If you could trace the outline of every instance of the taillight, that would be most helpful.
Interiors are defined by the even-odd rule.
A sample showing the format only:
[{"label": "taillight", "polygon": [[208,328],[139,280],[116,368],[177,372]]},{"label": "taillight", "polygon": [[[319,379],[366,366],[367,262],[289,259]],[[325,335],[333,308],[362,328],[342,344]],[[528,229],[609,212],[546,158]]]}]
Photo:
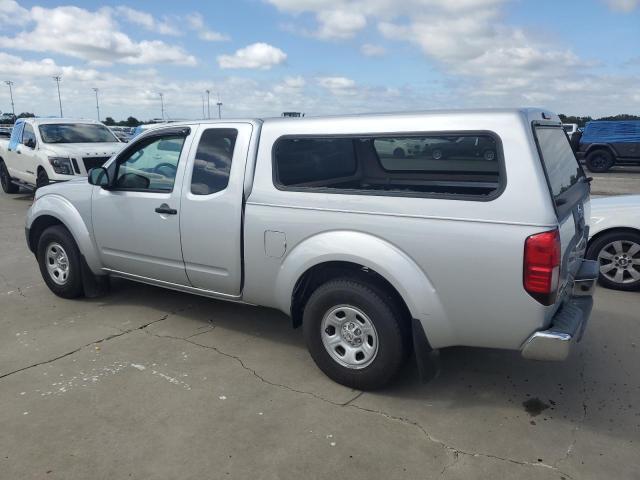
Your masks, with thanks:
[{"label": "taillight", "polygon": [[559,281],[561,250],[559,231],[555,230],[532,235],[526,239],[524,253],[524,272],[523,281],[525,290],[538,301],[546,306],[554,303],[556,297]]}]

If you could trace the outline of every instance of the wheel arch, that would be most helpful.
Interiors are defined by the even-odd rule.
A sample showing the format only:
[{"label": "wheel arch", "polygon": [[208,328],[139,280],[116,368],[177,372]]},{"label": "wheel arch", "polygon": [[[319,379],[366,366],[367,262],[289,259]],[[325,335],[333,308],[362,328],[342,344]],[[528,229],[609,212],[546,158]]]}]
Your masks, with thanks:
[{"label": "wheel arch", "polygon": [[300,324],[304,302],[315,287],[331,278],[352,275],[361,279],[366,279],[386,291],[411,318],[419,320],[431,343],[435,347],[451,343],[453,335],[435,288],[425,272],[404,252],[387,241],[366,233],[342,230],[322,233],[309,238],[298,244],[284,259],[275,282],[275,294],[278,307],[291,315],[295,326]]},{"label": "wheel arch", "polygon": [[95,274],[101,274],[101,264],[89,230],[77,209],[66,199],[57,195],[45,195],[37,199],[27,215],[26,227],[28,231],[27,242],[30,250],[36,253],[38,240],[46,228],[53,225],[62,225],[71,233],[90,270]]},{"label": "wheel arch", "polygon": [[609,152],[614,158],[614,162],[617,156],[617,153],[613,147],[612,145],[604,143],[593,143],[588,146],[585,152],[585,157],[593,152],[597,150],[605,150]]},{"label": "wheel arch", "polygon": [[588,242],[587,251],[589,251],[590,247],[597,241],[604,236],[608,234],[615,233],[632,233],[640,236],[640,229],[632,227],[624,226],[611,226],[613,227],[608,227],[599,231],[590,238]]}]

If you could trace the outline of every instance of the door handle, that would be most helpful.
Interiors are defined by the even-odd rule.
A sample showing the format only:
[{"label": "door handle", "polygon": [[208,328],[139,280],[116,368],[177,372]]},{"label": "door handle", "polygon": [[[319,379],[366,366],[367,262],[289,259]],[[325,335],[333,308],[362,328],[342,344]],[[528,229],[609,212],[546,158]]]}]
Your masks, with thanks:
[{"label": "door handle", "polygon": [[172,215],[176,215],[178,213],[176,209],[174,209],[170,208],[168,204],[164,203],[161,206],[156,208],[155,211],[156,213]]}]

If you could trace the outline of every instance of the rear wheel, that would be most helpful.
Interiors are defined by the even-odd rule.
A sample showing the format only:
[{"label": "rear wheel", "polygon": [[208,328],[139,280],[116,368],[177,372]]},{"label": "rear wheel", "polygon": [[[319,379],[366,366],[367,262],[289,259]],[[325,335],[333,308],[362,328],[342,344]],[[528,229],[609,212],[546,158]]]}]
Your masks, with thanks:
[{"label": "rear wheel", "polygon": [[12,182],[7,168],[4,161],[0,160],[0,184],[4,192],[9,194],[18,193],[19,187]]},{"label": "rear wheel", "polygon": [[599,282],[606,287],[621,290],[640,290],[640,234],[632,231],[613,231],[597,238],[588,248],[587,257],[599,261]]},{"label": "rear wheel", "polygon": [[56,225],[46,229],[39,238],[37,250],[37,258],[41,273],[46,284],[53,293],[64,298],[78,298],[83,292],[80,253],[75,241],[68,230],[64,226]]},{"label": "rear wheel", "polygon": [[591,172],[598,173],[602,173],[608,171],[615,163],[613,155],[609,151],[605,150],[594,150],[587,155],[586,160],[586,164],[588,168]]},{"label": "rear wheel", "polygon": [[303,320],[304,335],[310,354],[320,369],[333,380],[349,387],[364,390],[379,389],[390,382],[400,369],[406,357],[407,342],[402,315],[392,299],[373,286],[359,280],[344,279],[330,280],[316,289],[305,306]]},{"label": "rear wheel", "polygon": [[45,168],[39,168],[37,173],[36,182],[36,188],[40,188],[45,186],[50,184],[48,183],[50,183],[48,175],[44,169]]}]

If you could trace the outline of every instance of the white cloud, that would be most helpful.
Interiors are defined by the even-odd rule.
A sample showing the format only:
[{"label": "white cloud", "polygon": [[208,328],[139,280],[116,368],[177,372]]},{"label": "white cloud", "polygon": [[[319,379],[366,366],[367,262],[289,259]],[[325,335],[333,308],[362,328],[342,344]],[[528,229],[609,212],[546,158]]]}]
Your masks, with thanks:
[{"label": "white cloud", "polygon": [[356,92],[355,88],[356,84],[355,81],[346,77],[338,76],[328,76],[326,77],[319,77],[316,79],[318,84],[329,91],[334,95],[342,96],[347,95],[354,95]]},{"label": "white cloud", "polygon": [[356,33],[364,28],[367,22],[365,15],[359,12],[344,10],[328,10],[324,11],[320,11],[316,16],[319,23],[318,31],[313,34],[322,39],[345,39],[353,37]]},{"label": "white cloud", "polygon": [[122,17],[128,22],[139,25],[150,31],[165,35],[171,35],[176,36],[181,35],[181,31],[177,27],[172,25],[167,21],[158,21],[151,14],[126,6],[118,6],[116,9],[116,13]]},{"label": "white cloud", "polygon": [[35,25],[31,31],[23,31],[12,37],[0,37],[0,42],[5,48],[56,53],[77,58],[98,64],[107,64],[113,62],[133,64],[158,63],[169,63],[185,65],[196,65],[196,59],[180,47],[157,40],[144,40],[137,43],[120,30],[112,15],[112,9],[106,8],[92,11],[72,6],[64,6],[50,9],[34,6],[30,11],[30,19]]},{"label": "white cloud", "polygon": [[186,16],[186,21],[189,28],[197,32],[200,39],[207,41],[215,42],[220,41],[228,41],[229,37],[226,35],[216,31],[210,29],[205,25],[204,20],[201,14],[197,13],[191,13]]},{"label": "white cloud", "polygon": [[232,55],[221,55],[216,58],[221,69],[254,69],[267,70],[277,65],[281,64],[286,60],[287,56],[282,50],[271,45],[262,42],[252,44],[238,50]]},{"label": "white cloud", "polygon": [[21,26],[27,23],[30,19],[29,11],[21,6],[14,0],[0,0],[0,25],[6,24],[7,25],[12,25]]},{"label": "white cloud", "polygon": [[386,52],[385,48],[381,46],[373,44],[367,44],[362,45],[360,49],[361,53],[366,56],[371,57],[383,56]]},{"label": "white cloud", "polygon": [[640,0],[606,0],[606,2],[612,10],[626,13],[630,12],[634,10],[640,6]]}]

